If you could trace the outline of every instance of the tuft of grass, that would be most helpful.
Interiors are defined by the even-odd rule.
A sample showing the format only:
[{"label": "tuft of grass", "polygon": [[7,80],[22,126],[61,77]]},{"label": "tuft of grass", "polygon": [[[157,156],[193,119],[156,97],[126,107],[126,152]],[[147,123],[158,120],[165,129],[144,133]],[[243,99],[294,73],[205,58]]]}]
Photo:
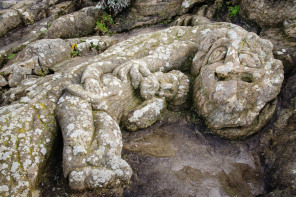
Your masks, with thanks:
[{"label": "tuft of grass", "polygon": [[10,60],[17,54],[11,53],[13,54],[9,54],[7,58]]},{"label": "tuft of grass", "polygon": [[229,6],[228,9],[228,15],[230,18],[234,17],[239,13],[240,7],[239,5],[234,5],[236,6]]},{"label": "tuft of grass", "polygon": [[94,42],[91,42],[89,43],[91,44],[89,48],[91,51],[93,47],[94,48],[97,50],[99,49],[98,46],[98,45],[92,43]]}]

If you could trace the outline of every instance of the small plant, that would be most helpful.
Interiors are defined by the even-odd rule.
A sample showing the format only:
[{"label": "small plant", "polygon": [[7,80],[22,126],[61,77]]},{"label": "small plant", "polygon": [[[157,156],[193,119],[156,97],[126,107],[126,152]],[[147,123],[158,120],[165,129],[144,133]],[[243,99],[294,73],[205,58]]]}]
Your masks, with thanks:
[{"label": "small plant", "polygon": [[90,42],[91,45],[90,45],[89,49],[92,50],[90,49],[95,48],[97,51],[98,49],[98,45],[94,44],[92,43],[94,42]]},{"label": "small plant", "polygon": [[38,73],[40,74],[40,77],[42,77],[46,76],[46,74],[42,72]]},{"label": "small plant", "polygon": [[44,35],[46,33],[47,29],[48,28],[41,28],[41,31]]},{"label": "small plant", "polygon": [[191,112],[191,117],[194,122],[201,120],[200,119],[198,115],[194,112]]},{"label": "small plant", "polygon": [[17,54],[12,54],[14,53],[10,54],[9,54],[7,58],[10,60]]},{"label": "small plant", "polygon": [[101,33],[102,34],[109,33],[109,34],[113,33],[109,30],[109,26],[110,28],[114,23],[113,19],[112,19],[111,15],[108,15],[107,13],[103,13],[105,14],[100,18],[99,19],[96,23],[96,25],[95,30]]},{"label": "small plant", "polygon": [[230,18],[234,17],[239,13],[240,7],[239,5],[234,5],[236,6],[229,6],[228,9],[228,15]]},{"label": "small plant", "polygon": [[72,44],[71,58],[72,57],[80,56],[79,55],[79,51],[77,49],[77,44]]}]

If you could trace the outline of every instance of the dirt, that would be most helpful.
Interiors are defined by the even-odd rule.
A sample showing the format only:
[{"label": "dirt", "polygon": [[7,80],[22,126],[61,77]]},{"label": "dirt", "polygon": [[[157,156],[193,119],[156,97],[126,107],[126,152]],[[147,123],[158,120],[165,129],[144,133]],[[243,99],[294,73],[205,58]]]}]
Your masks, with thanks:
[{"label": "dirt", "polygon": [[[171,112],[167,111],[159,122],[149,128],[133,132],[122,131],[124,142],[124,146],[122,156],[131,166],[133,170],[133,176],[130,185],[120,190],[110,191],[104,196],[118,196],[122,195],[127,197],[140,196],[218,196],[256,196],[265,193],[263,178],[264,171],[260,161],[259,153],[257,148],[259,136],[255,136],[243,141],[236,142],[225,140],[211,134],[200,118],[191,112]],[[60,135],[60,140],[56,147],[57,150],[53,156],[46,172],[40,183],[39,192],[40,196],[101,196],[101,191],[85,191],[81,193],[76,193],[70,190],[68,186],[68,181],[62,175],[62,140]]]}]

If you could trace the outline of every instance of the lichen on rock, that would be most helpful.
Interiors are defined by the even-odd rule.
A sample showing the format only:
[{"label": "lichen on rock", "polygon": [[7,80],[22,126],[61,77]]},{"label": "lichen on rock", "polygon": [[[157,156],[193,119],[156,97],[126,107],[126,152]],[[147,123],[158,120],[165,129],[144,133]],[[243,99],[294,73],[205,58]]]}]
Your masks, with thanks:
[{"label": "lichen on rock", "polygon": [[[27,183],[23,184],[16,179],[14,175],[10,175],[14,181],[1,188],[2,195],[33,191],[51,148],[50,144],[43,144],[47,141],[53,142],[57,131],[55,116],[63,134],[64,145],[63,160],[64,176],[69,178],[70,187],[75,190],[118,187],[129,182],[132,172],[128,163],[121,158],[122,142],[120,128],[120,124],[131,130],[148,127],[158,120],[161,113],[167,106],[176,109],[182,108],[188,97],[192,96],[195,109],[205,120],[214,133],[230,139],[243,138],[258,132],[271,116],[274,110],[274,103],[283,79],[283,71],[281,62],[273,58],[271,43],[235,25],[226,23],[213,23],[194,27],[173,27],[160,31],[134,37],[114,45],[99,55],[87,58],[79,57],[72,60],[66,60],[60,59],[53,63],[54,74],[39,78],[21,80],[19,85],[4,94],[4,103],[1,109],[2,128],[8,129],[11,133],[0,133],[3,146],[1,150],[1,165],[5,167],[3,173],[17,170],[23,174],[29,174],[29,163],[17,164],[20,154],[25,158],[30,157],[30,143],[24,143],[24,148],[17,150],[16,142],[22,143],[23,136],[31,136],[33,131],[37,129],[41,136],[35,136],[40,142],[34,158],[39,158],[40,164],[36,164],[34,170],[37,174],[35,178],[30,179],[23,176]],[[193,91],[190,90],[190,79],[194,79]],[[26,114],[14,112],[19,109],[26,112]],[[6,182],[6,177],[1,178],[1,183]],[[191,91],[194,95],[188,95]]]}]

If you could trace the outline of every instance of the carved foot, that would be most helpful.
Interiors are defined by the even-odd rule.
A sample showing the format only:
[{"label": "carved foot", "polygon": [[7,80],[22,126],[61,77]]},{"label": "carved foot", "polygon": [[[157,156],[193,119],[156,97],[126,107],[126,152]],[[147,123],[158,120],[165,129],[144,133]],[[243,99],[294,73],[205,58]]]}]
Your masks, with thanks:
[{"label": "carved foot", "polygon": [[85,189],[108,188],[112,188],[117,187],[124,184],[130,180],[132,173],[131,169],[127,162],[120,158],[114,156],[108,163],[110,168],[104,167],[86,167],[74,170],[70,172],[69,177],[69,185],[71,189],[80,191]]}]

